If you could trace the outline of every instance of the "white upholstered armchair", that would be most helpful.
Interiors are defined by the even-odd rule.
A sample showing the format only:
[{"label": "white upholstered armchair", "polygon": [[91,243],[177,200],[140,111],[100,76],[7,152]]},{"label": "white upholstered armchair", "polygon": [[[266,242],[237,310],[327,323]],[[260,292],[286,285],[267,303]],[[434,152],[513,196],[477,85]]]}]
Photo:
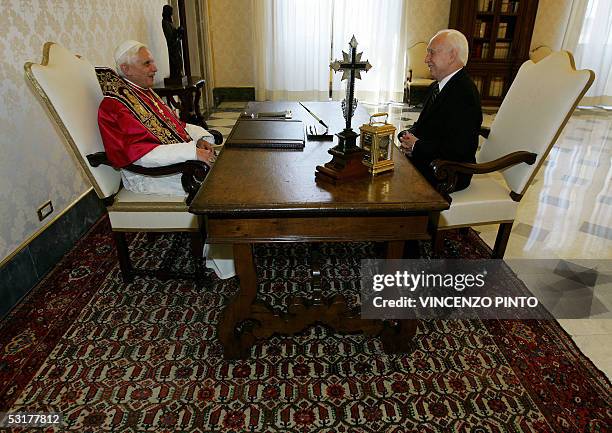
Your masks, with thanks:
[{"label": "white upholstered armchair", "polygon": [[[442,183],[440,189],[451,201],[450,209],[441,212],[438,230],[489,224],[500,224],[493,252],[493,258],[503,258],[504,253],[520,201],[577,105],[594,80],[594,73],[589,70],[576,70],[572,55],[568,52],[553,52],[536,63],[527,60],[521,67],[502,103],[494,120],[487,138],[477,156],[477,164],[470,164],[436,160],[431,164]],[[456,172],[474,173],[470,186],[465,190],[453,192]],[[486,173],[499,172],[504,180],[500,183]],[[436,235],[439,244],[441,237]]]},{"label": "white upholstered armchair", "polygon": [[[128,282],[136,275],[154,275],[160,277],[196,277],[201,275],[203,241],[196,216],[188,212],[186,203],[195,193],[208,170],[207,166],[199,161],[191,161],[166,167],[150,168],[128,166],[129,170],[148,175],[159,175],[183,173],[182,182],[188,198],[167,195],[137,194],[122,188],[120,172],[107,163],[97,121],[98,108],[103,97],[94,67],[85,59],[77,56],[57,43],[48,42],[43,47],[43,61],[39,64],[29,62],[25,64],[26,76],[62,133],[71,152],[107,209],[117,248],[123,279]],[[196,273],[191,274],[133,269],[124,233],[141,231],[164,232],[184,231],[192,234],[192,252],[196,260]]]},{"label": "white upholstered armchair", "polygon": [[407,100],[405,102],[412,106],[415,106],[423,103],[428,87],[435,81],[432,76],[427,66],[424,62],[427,51],[427,44],[424,42],[418,42],[408,49],[408,75],[406,84]]}]

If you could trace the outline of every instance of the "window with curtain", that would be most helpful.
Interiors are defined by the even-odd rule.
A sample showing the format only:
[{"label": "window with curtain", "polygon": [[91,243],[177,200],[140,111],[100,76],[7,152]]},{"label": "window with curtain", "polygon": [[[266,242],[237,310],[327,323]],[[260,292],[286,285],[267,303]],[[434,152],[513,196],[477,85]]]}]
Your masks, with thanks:
[{"label": "window with curtain", "polygon": [[343,99],[346,81],[341,82],[341,73],[331,74],[329,66],[330,61],[342,58],[342,51],[348,51],[348,44],[353,34],[358,42],[358,52],[363,52],[363,60],[368,59],[374,67],[362,75],[356,86],[356,97],[362,101],[383,102],[402,99],[405,64],[405,45],[406,33],[401,27],[404,8],[404,0],[259,0],[254,2],[255,22],[256,91],[258,100],[328,100],[331,85],[333,99]]},{"label": "window with curtain", "polygon": [[563,48],[571,51],[574,55],[577,68],[585,68],[592,69],[595,73],[595,81],[581,103],[591,105],[612,105],[612,0],[576,0],[572,12],[578,14],[584,18],[571,17],[563,44]]}]

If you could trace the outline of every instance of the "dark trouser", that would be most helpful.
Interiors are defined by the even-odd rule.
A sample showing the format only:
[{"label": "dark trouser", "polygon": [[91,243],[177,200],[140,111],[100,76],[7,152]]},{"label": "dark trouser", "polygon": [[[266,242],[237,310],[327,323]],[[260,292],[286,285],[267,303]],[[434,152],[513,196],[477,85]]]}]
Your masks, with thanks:
[{"label": "dark trouser", "polygon": [[[409,156],[407,156],[411,162],[433,187],[437,189],[440,182],[436,177],[429,163],[422,161],[413,159]],[[465,189],[469,186],[472,176],[473,175],[468,174],[458,173],[456,185],[453,191],[459,191]]]}]

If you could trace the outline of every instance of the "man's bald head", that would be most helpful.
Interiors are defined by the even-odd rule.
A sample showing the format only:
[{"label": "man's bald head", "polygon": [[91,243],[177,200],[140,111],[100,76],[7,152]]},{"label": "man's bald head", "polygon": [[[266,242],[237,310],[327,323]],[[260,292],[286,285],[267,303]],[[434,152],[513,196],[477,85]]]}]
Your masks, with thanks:
[{"label": "man's bald head", "polygon": [[460,31],[449,29],[438,31],[430,41],[427,50],[425,61],[429,68],[432,75],[437,81],[441,81],[443,78],[466,65],[468,58],[468,52],[469,50],[467,41],[464,35]]}]

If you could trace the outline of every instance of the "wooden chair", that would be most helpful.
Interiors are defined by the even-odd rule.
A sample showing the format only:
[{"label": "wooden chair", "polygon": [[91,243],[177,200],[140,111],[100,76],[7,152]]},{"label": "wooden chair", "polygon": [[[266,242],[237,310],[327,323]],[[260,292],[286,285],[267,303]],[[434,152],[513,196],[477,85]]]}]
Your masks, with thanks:
[{"label": "wooden chair", "polygon": [[411,106],[419,105],[423,103],[428,87],[435,81],[431,75],[427,65],[423,62],[426,56],[427,44],[424,42],[418,42],[408,49],[408,65],[409,71],[406,84],[407,98],[407,103]]},{"label": "wooden chair", "polygon": [[[137,194],[122,188],[120,172],[108,164],[97,122],[98,108],[103,96],[94,67],[85,59],[77,56],[60,45],[52,42],[46,42],[43,49],[43,61],[39,64],[28,62],[25,66],[26,76],[64,137],[69,149],[92,185],[98,196],[106,206],[116,245],[123,279],[128,283],[137,275],[153,275],[161,278],[182,277],[195,278],[201,275],[203,241],[196,216],[189,213],[187,207],[208,172],[208,166],[200,161],[190,161],[165,167],[147,168],[131,165],[127,169],[144,175],[162,175],[182,173],[182,183],[188,198],[166,195]],[[191,232],[192,253],[196,260],[196,273],[189,273],[133,269],[124,232]]]},{"label": "wooden chair", "polygon": [[[439,188],[451,202],[451,207],[440,214],[438,231],[456,228],[490,224],[500,224],[493,252],[493,258],[503,258],[519,203],[579,102],[594,80],[594,73],[590,70],[576,70],[572,55],[568,52],[554,52],[537,63],[528,60],[521,67],[502,103],[474,164],[437,160],[432,162],[432,167],[441,183]],[[455,192],[456,173],[469,173],[475,174],[468,189]],[[498,171],[504,180],[500,183],[491,176],[481,175]],[[434,242],[439,249],[441,236],[436,236]]]}]

